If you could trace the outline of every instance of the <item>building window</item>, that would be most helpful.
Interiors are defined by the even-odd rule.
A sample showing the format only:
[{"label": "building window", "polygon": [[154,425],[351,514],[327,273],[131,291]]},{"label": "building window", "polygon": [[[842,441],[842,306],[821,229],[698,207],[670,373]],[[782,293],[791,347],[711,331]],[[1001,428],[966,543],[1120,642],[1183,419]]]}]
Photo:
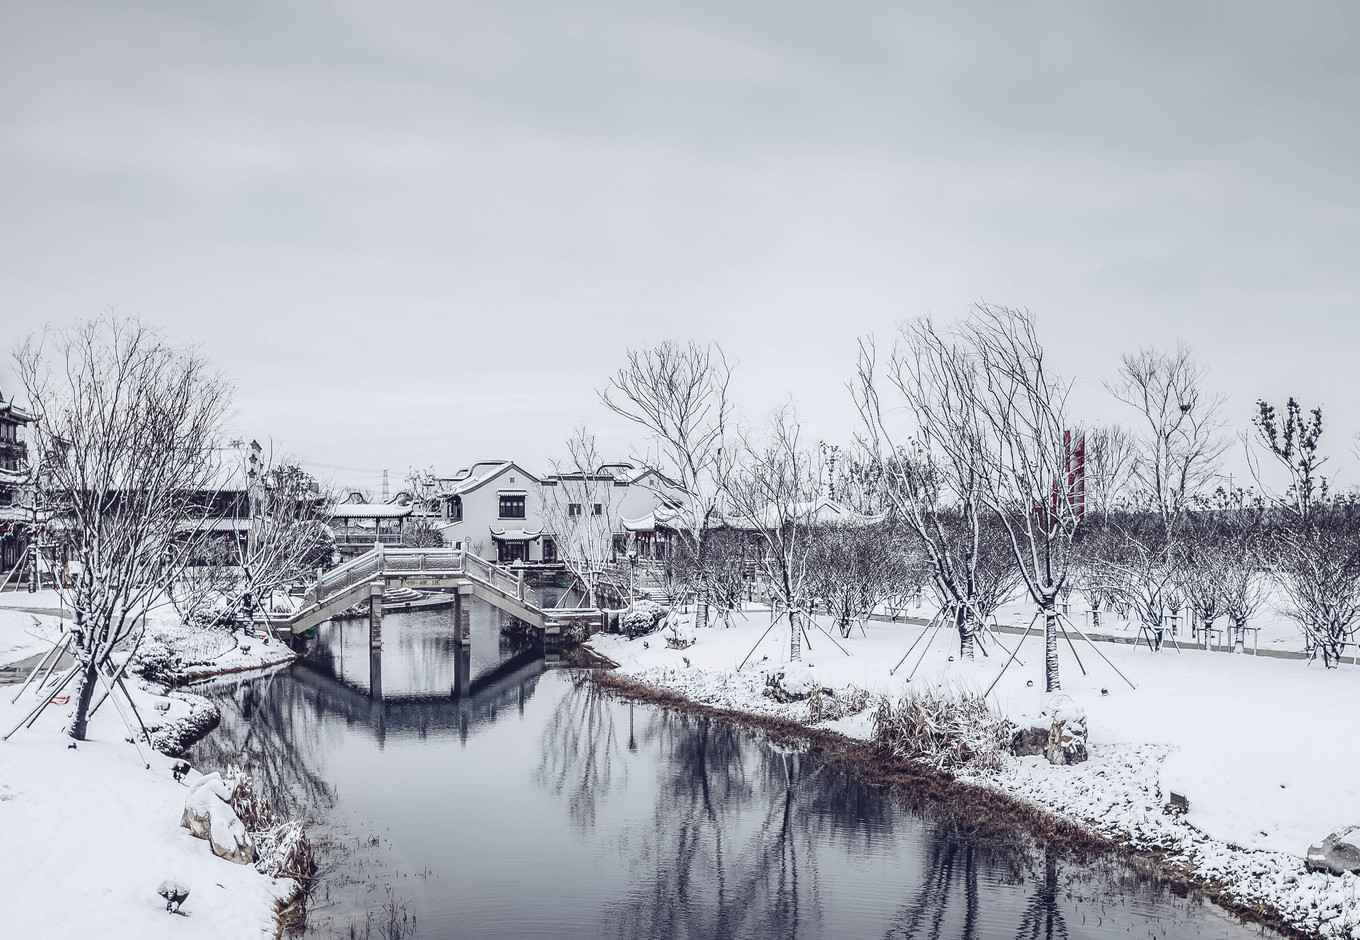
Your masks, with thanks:
[{"label": "building window", "polygon": [[524,519],[526,510],[526,497],[522,494],[499,494],[499,519]]},{"label": "building window", "polygon": [[453,496],[447,503],[447,519],[457,522],[463,520],[463,510],[462,501],[460,496]]},{"label": "building window", "polygon": [[579,517],[582,513],[583,506],[579,503],[568,503],[568,511],[569,517]]},{"label": "building window", "polygon": [[592,512],[594,516],[601,516],[603,513],[603,506],[599,503],[594,503]]},{"label": "building window", "polygon": [[557,555],[555,541],[550,537],[544,536],[541,543],[542,549],[542,560],[545,562],[553,562],[557,560]]}]

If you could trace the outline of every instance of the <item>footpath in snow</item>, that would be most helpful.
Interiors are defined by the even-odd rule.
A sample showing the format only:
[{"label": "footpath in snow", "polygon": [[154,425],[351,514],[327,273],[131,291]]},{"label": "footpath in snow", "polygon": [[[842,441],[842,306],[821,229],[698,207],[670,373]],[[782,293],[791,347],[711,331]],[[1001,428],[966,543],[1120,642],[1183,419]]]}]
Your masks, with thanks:
[{"label": "footpath in snow", "polygon": [[[1088,644],[1073,636],[1086,676],[1064,641],[1061,659],[1063,687],[1087,711],[1092,759],[1076,767],[1052,767],[1040,757],[1011,759],[1001,771],[967,778],[1044,807],[1124,844],[1159,851],[1241,906],[1268,909],[1296,928],[1322,936],[1360,938],[1360,877],[1306,873],[1302,856],[1328,833],[1360,822],[1360,749],[1354,745],[1354,723],[1360,712],[1360,670],[1347,666],[1334,671],[1300,661],[1168,647],[1157,654],[1128,644],[1100,643],[1099,648],[1138,688],[1131,690]],[[617,663],[623,675],[704,704],[808,723],[806,703],[780,704],[763,695],[766,674],[787,664],[788,625],[775,625],[740,672],[735,668],[769,624],[769,612],[755,611],[734,618],[732,627],[678,628],[695,643],[684,651],[667,648],[665,633],[634,639],[600,634],[590,640],[591,649]],[[913,689],[986,690],[1010,654],[993,645],[973,663],[959,662],[957,634],[947,628],[939,631],[910,683],[906,680],[926,643],[922,643],[893,677],[888,672],[924,629],[918,625],[874,621],[835,643],[815,629],[803,654],[820,686],[840,691],[850,686],[895,698]],[[1024,642],[988,702],[1010,718],[1037,713],[1041,708],[1043,646],[1038,629]],[[871,709],[815,727],[862,739],[872,738]],[[1171,790],[1189,797],[1188,815],[1168,815],[1164,808]],[[999,641],[1014,650],[1020,637],[1002,634]]]}]

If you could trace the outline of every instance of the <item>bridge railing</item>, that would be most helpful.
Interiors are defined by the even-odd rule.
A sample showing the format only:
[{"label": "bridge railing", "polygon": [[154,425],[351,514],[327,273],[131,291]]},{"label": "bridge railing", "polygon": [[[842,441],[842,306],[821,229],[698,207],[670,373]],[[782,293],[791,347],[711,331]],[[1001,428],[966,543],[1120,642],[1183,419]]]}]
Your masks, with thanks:
[{"label": "bridge railing", "polygon": [[384,572],[434,572],[445,573],[463,571],[463,554],[462,550],[438,548],[410,548],[384,551]]},{"label": "bridge railing", "polygon": [[480,579],[506,594],[523,599],[521,577],[500,566],[471,553],[465,553],[464,569],[469,575]]},{"label": "bridge railing", "polygon": [[301,610],[322,604],[356,584],[389,574],[432,572],[440,574],[462,573],[475,578],[510,596],[525,601],[523,577],[465,550],[432,548],[392,549],[377,547],[321,575],[304,596]]},{"label": "bridge railing", "polygon": [[304,596],[302,607],[306,608],[325,601],[361,581],[370,580],[382,570],[382,550],[375,548],[321,575],[314,586],[308,590]]}]

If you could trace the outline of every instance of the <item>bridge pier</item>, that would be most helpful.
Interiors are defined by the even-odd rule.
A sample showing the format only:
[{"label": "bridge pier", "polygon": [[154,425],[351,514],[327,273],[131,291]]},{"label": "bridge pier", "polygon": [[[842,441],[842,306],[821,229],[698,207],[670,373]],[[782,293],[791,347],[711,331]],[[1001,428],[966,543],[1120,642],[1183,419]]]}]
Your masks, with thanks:
[{"label": "bridge pier", "polygon": [[470,687],[471,655],[470,644],[460,644],[454,653],[455,665],[454,687],[451,691],[454,698],[461,698],[467,695]]},{"label": "bridge pier", "polygon": [[370,698],[377,702],[381,702],[383,697],[382,678],[382,657],[380,649],[371,649],[369,665],[369,690]]},{"label": "bridge pier", "polygon": [[369,584],[369,637],[371,650],[381,650],[382,644],[383,593],[384,582],[380,580]]},{"label": "bridge pier", "polygon": [[453,602],[451,608],[451,622],[452,632],[455,642],[462,647],[470,644],[470,610],[466,610],[461,592],[456,589],[453,593]]}]

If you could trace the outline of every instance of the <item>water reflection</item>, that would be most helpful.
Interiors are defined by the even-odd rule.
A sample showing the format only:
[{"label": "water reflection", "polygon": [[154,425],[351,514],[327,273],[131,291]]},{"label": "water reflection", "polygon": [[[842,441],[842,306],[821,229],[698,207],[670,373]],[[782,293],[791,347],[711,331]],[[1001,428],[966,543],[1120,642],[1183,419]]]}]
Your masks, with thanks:
[{"label": "water reflection", "polygon": [[324,656],[268,678],[220,683],[212,692],[224,706],[223,726],[194,755],[217,764],[228,758],[249,761],[332,833],[331,877],[310,929],[317,936],[344,934],[384,897],[388,885],[417,915],[420,937],[924,937],[1003,938],[1259,936],[1193,896],[1183,897],[1119,864],[1076,861],[1013,830],[980,832],[964,813],[867,785],[849,768],[705,717],[619,701],[566,671],[546,671],[538,658],[468,653],[468,691],[455,695],[459,665],[432,627],[415,624],[406,641],[388,643],[381,667],[382,694],[375,698],[342,633]]}]

